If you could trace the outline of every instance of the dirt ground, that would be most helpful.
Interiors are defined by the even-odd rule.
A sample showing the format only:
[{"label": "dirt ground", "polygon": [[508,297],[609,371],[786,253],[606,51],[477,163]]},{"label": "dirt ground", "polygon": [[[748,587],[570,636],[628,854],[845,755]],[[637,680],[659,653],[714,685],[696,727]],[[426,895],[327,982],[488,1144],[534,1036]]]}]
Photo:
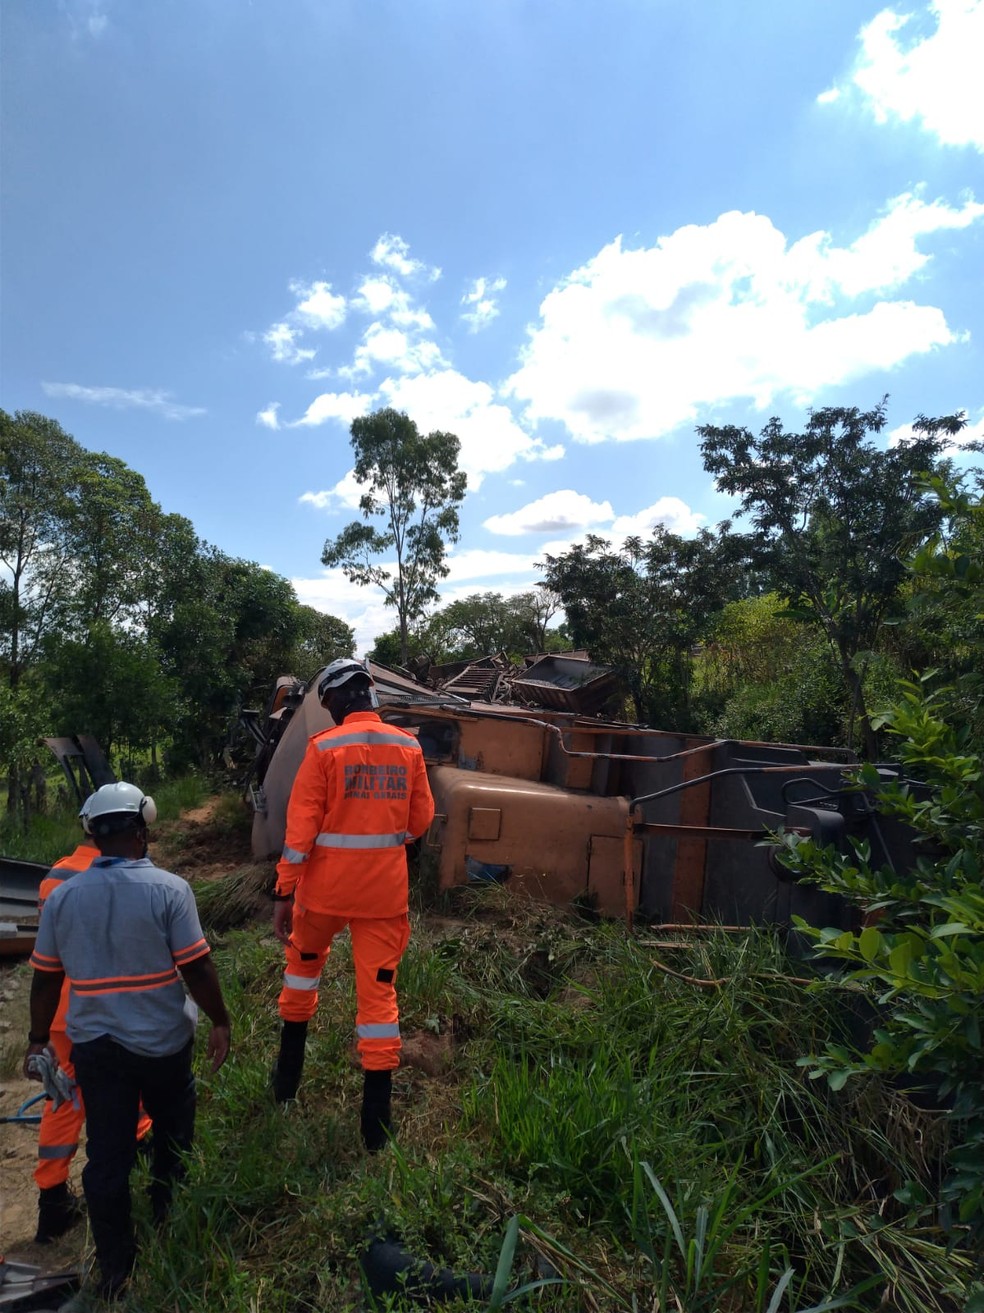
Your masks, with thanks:
[{"label": "dirt ground", "polygon": [[[42,1246],[33,1243],[37,1222],[37,1190],[32,1175],[37,1159],[37,1124],[0,1123],[0,1253],[8,1259],[35,1265],[46,1271],[61,1271],[82,1262],[85,1256],[86,1228],[80,1225],[56,1242]],[[28,1025],[27,1002],[30,984],[30,973],[24,964],[2,964],[0,968],[0,999],[4,1029],[2,1033],[3,1071],[10,1071],[16,1061],[16,1074],[0,1079],[0,1116],[15,1116],[23,1104],[39,1092],[38,1083],[25,1080],[18,1072]],[[72,1167],[70,1180],[74,1189],[81,1193],[80,1176],[85,1159],[83,1150],[77,1155]],[[41,1105],[37,1104],[27,1110],[28,1115],[39,1113]]]},{"label": "dirt ground", "polygon": [[[36,1162],[37,1124],[0,1123],[0,1254],[11,1260],[37,1265],[47,1271],[60,1271],[84,1260],[87,1244],[86,1227],[82,1224],[57,1241],[43,1246],[33,1244],[37,1221],[37,1190],[32,1175]],[[156,826],[156,841],[151,845],[150,856],[159,865],[197,881],[221,878],[250,859],[248,825],[218,823],[224,802],[213,798],[197,809],[184,813],[179,820]],[[39,1092],[40,1086],[21,1077],[20,1068],[29,1021],[28,1001],[31,973],[26,963],[0,960],[0,1116],[16,1115],[23,1103]],[[81,1195],[80,1173],[85,1161],[83,1128],[80,1149],[71,1167],[70,1184]],[[28,1110],[30,1115],[40,1112],[40,1103]]]},{"label": "dirt ground", "polygon": [[[32,1176],[36,1160],[37,1124],[0,1123],[0,1257],[37,1266],[45,1272],[59,1272],[91,1259],[86,1225],[79,1225],[57,1241],[43,1246],[33,1243],[37,1220],[37,1189]],[[247,826],[228,822],[228,800],[211,799],[203,807],[184,813],[180,820],[159,826],[149,854],[158,865],[197,881],[218,880],[251,862]],[[40,1086],[21,1077],[20,1069],[29,1023],[28,1002],[31,972],[26,962],[0,959],[0,1116],[16,1115],[23,1103],[38,1092]],[[432,1076],[440,1075],[450,1061],[450,1036],[419,1032],[404,1035],[403,1063]],[[85,1161],[84,1128],[79,1150],[71,1168],[70,1184],[81,1195],[81,1171]],[[28,1111],[39,1113],[40,1103]]]}]

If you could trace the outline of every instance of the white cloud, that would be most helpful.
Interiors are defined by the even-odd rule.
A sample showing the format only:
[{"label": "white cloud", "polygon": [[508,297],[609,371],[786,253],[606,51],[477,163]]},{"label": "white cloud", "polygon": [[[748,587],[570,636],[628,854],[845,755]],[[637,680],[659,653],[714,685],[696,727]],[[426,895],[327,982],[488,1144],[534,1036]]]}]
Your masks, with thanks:
[{"label": "white cloud", "polygon": [[394,279],[388,276],[375,276],[364,278],[352,300],[352,308],[376,318],[385,315],[391,322],[399,327],[424,332],[434,328],[434,321],[425,309],[414,306],[408,292],[398,286]]},{"label": "white cloud", "polygon": [[273,361],[296,364],[312,360],[317,354],[317,348],[301,344],[306,333],[318,331],[331,331],[340,327],[346,318],[347,306],[345,298],[332,292],[330,283],[323,281],[309,283],[293,280],[288,284],[296,304],[282,319],[275,323],[262,335],[262,340],[269,347]]},{"label": "white cloud", "polygon": [[330,331],[338,327],[344,322],[346,315],[346,302],[344,297],[331,292],[331,284],[323,281],[316,281],[308,286],[298,283],[291,283],[291,291],[299,298],[294,314],[308,327],[325,329]]},{"label": "white cloud", "polygon": [[143,409],[158,413],[168,420],[182,420],[207,414],[206,408],[179,404],[171,399],[172,393],[157,389],[143,389],[129,390],[113,387],[85,386],[72,383],[42,382],[42,387],[46,395],[100,405],[115,409]]},{"label": "white cloud", "polygon": [[900,287],[925,267],[931,257],[917,247],[918,238],[942,231],[965,229],[984,215],[984,205],[968,199],[957,209],[938,199],[927,204],[918,189],[889,200],[883,214],[850,247],[836,248],[827,232],[817,232],[801,239],[789,248],[787,256],[787,284],[800,290],[807,299],[821,305],[830,305],[839,297],[856,297],[866,292],[884,292]]},{"label": "white cloud", "polygon": [[597,503],[587,496],[568,489],[551,492],[514,512],[492,516],[484,522],[483,527],[493,533],[505,535],[532,533],[564,534],[566,543],[573,543],[586,531],[596,532],[619,546],[629,536],[649,537],[656,525],[663,525],[671,532],[684,536],[694,535],[706,517],[694,511],[681,499],[671,496],[660,497],[654,504],[631,515],[616,516],[609,501]]},{"label": "white cloud", "polygon": [[684,537],[693,536],[707,517],[694,511],[681,499],[671,496],[663,496],[652,505],[630,516],[619,516],[613,522],[610,533],[611,539],[620,543],[630,536],[649,537],[656,526],[661,525],[671,532]]},{"label": "white cloud", "polygon": [[[505,471],[519,459],[557,461],[566,454],[563,444],[545,445],[526,431],[488,383],[471,380],[449,366],[434,336],[434,320],[402,281],[436,280],[441,271],[412,257],[407,243],[395,234],[383,234],[370,255],[378,270],[356,280],[356,291],[347,303],[322,282],[290,285],[299,300],[296,309],[272,327],[264,337],[278,359],[302,362],[315,354],[301,342],[314,320],[324,328],[345,310],[370,318],[347,363],[308,369],[306,376],[313,380],[332,377],[348,382],[351,390],[322,392],[292,425],[313,426],[333,421],[349,423],[356,416],[386,405],[407,412],[424,433],[437,429],[455,432],[461,443],[460,465],[469,478],[469,490],[476,491],[486,473]],[[505,286],[505,279],[477,280],[472,291],[475,306]]]},{"label": "white cloud", "polygon": [[[944,454],[955,455],[972,443],[984,443],[984,408],[982,408],[976,421],[970,419],[965,428],[956,436],[947,440]],[[888,446],[894,447],[916,436],[911,424],[903,424],[890,431],[888,435]]]},{"label": "white cloud", "polygon": [[908,193],[891,201],[882,215],[850,246],[837,246],[829,233],[814,233],[791,244],[766,216],[729,211],[707,226],[688,225],[646,247],[628,249],[619,237],[550,292],[540,306],[540,322],[531,328],[520,366],[503,390],[525,404],[527,424],[556,418],[581,442],[653,438],[696,420],[699,408],[746,398],[762,409],[784,394],[808,403],[819,391],[959,340],[939,308],[906,300],[853,304],[859,296],[887,295],[925,267],[927,256],[916,247],[918,239],[938,231],[968,226],[984,216],[984,207],[967,198],[958,208]]},{"label": "white cloud", "polygon": [[470,290],[462,296],[460,304],[471,307],[461,315],[462,320],[468,324],[471,332],[478,332],[500,314],[496,293],[503,291],[507,285],[506,279],[501,277],[490,279],[480,277],[475,279]]},{"label": "white cloud", "polygon": [[109,20],[104,0],[63,0],[59,7],[67,18],[71,38],[76,41],[89,37],[93,40],[99,40],[109,28]]},{"label": "white cloud", "polygon": [[422,275],[433,282],[441,276],[440,267],[428,267],[419,260],[409,257],[409,244],[396,234],[383,234],[377,241],[370,255],[372,262],[382,267],[390,269],[402,277]]},{"label": "white cloud", "polygon": [[354,471],[350,470],[332,489],[315,492],[306,492],[299,497],[299,503],[309,504],[320,510],[332,510],[339,509],[358,510],[360,500],[365,488],[354,479]]},{"label": "white cloud", "polygon": [[287,427],[316,426],[335,419],[349,426],[353,419],[368,412],[371,400],[367,395],[356,393],[341,393],[325,392],[316,397],[310,404],[302,417]]},{"label": "white cloud", "polygon": [[[981,70],[984,53],[984,0],[936,0],[928,6],[936,26],[927,36],[920,16],[886,7],[859,31],[861,49],[849,78],[881,124],[893,118],[906,123],[917,121],[947,146],[971,146],[984,152],[984,80]],[[818,98],[824,104],[836,97],[836,88]]]},{"label": "white cloud", "polygon": [[263,335],[263,340],[270,349],[273,360],[294,364],[312,359],[316,354],[316,349],[302,348],[297,345],[301,330],[292,327],[284,320],[273,325]]},{"label": "white cloud", "polygon": [[527,575],[532,576],[537,558],[537,554],[523,553],[513,553],[496,550],[468,549],[449,552],[446,562],[449,568],[446,584],[453,585],[468,581],[488,580],[504,576]]},{"label": "white cloud", "polygon": [[569,489],[552,492],[512,513],[495,515],[484,521],[483,527],[493,533],[510,536],[532,533],[555,533],[581,530],[596,525],[610,523],[615,516],[609,501],[595,503],[587,496]]},{"label": "white cloud", "polygon": [[401,328],[388,326],[380,322],[375,322],[368,327],[354,355],[353,364],[338,371],[341,375],[353,377],[373,373],[378,366],[388,366],[407,374],[438,368],[444,363],[438,345],[430,340],[415,340]]},{"label": "white cloud", "polygon": [[377,590],[358,586],[348,581],[340,569],[324,570],[321,575],[314,577],[296,577],[291,580],[300,602],[324,613],[338,617],[355,629],[355,653],[361,656],[371,649],[377,636],[394,629],[396,622],[395,610],[385,605],[382,594]]},{"label": "white cloud", "polygon": [[280,403],[270,403],[265,409],[258,412],[256,418],[256,423],[261,426],[275,431],[280,428],[278,413]]},{"label": "white cloud", "polygon": [[[388,378],[381,383],[379,391],[382,403],[406,412],[413,418],[421,432],[443,430],[455,433],[461,444],[459,466],[467,473],[469,490],[476,491],[486,473],[505,471],[519,459],[540,460],[547,449],[520,426],[508,406],[497,401],[493,388],[488,383],[472,380],[452,368],[435,372],[400,378]],[[550,448],[550,459],[555,458]]]}]

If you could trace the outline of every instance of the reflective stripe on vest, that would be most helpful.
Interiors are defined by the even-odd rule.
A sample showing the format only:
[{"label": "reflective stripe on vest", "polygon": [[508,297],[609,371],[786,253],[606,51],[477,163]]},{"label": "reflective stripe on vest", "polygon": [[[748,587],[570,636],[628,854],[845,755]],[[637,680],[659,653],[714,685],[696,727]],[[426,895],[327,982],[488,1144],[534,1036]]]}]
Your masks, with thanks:
[{"label": "reflective stripe on vest", "polygon": [[282,852],[282,859],[290,864],[301,864],[308,860],[309,854],[295,850],[285,845]]},{"label": "reflective stripe on vest", "polygon": [[39,1145],[38,1150],[38,1158],[45,1160],[56,1160],[69,1157],[77,1151],[78,1147],[78,1142],[64,1145]]},{"label": "reflective stripe on vest", "polygon": [[301,991],[313,991],[317,990],[320,982],[320,974],[312,978],[299,976],[285,972],[283,977],[285,987]]},{"label": "reflective stripe on vest", "polygon": [[402,734],[397,735],[383,730],[381,731],[360,731],[319,740],[316,745],[319,751],[326,751],[339,747],[354,745],[370,746],[385,745],[420,751],[419,743],[412,737]]},{"label": "reflective stripe on vest", "polygon": [[357,1025],[357,1033],[360,1038],[366,1039],[400,1038],[399,1023],[368,1023]]},{"label": "reflective stripe on vest", "polygon": [[407,836],[405,831],[389,834],[356,834],[322,833],[317,836],[316,844],[323,847],[345,849],[364,849],[391,848],[403,846]]}]

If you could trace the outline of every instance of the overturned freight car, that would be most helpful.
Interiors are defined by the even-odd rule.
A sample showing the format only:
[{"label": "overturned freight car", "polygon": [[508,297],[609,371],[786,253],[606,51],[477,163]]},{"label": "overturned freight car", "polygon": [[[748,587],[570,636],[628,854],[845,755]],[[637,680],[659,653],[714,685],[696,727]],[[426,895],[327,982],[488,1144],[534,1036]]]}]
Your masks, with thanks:
[{"label": "overturned freight car", "polygon": [[[441,888],[489,880],[555,903],[580,902],[604,916],[677,924],[790,924],[797,914],[816,924],[847,924],[848,908],[837,898],[791,881],[776,861],[767,836],[781,827],[837,843],[850,832],[866,833],[882,860],[898,860],[907,841],[878,822],[862,793],[846,786],[846,771],[855,760],[850,753],[774,744],[716,740],[605,720],[555,708],[480,702],[426,687],[372,664],[383,719],[413,732],[422,746],[437,812],[421,846],[436,864]],[[256,724],[257,766],[250,794],[254,809],[252,844],[257,859],[278,855],[284,840],[287,799],[309,737],[333,724],[316,697],[317,677],[308,684],[282,679],[266,719]]]}]

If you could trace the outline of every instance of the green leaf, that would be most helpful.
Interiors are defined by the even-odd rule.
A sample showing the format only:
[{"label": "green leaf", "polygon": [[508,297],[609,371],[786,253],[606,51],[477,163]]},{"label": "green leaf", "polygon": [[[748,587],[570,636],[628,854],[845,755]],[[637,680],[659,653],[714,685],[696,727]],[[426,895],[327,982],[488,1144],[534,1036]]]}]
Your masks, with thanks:
[{"label": "green leaf", "polygon": [[881,932],[874,927],[868,927],[861,932],[858,941],[858,945],[862,956],[866,962],[872,963],[881,951],[883,940]]}]

